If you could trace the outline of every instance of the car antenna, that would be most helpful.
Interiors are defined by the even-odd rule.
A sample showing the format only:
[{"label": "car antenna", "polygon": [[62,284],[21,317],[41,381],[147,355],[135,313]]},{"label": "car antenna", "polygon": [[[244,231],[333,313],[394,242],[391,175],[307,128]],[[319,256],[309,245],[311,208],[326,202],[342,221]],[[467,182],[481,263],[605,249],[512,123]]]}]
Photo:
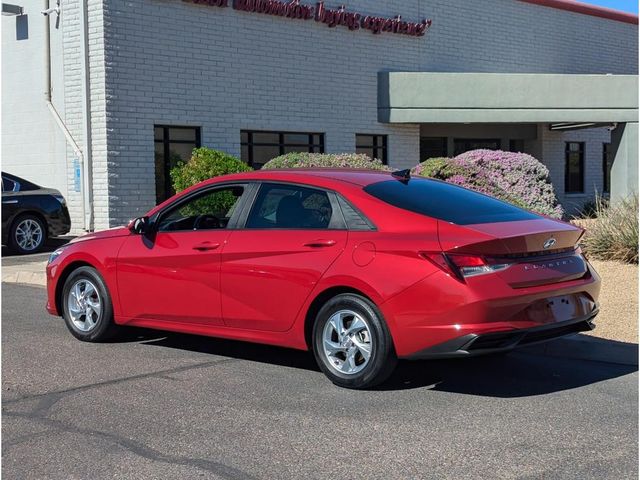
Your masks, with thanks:
[{"label": "car antenna", "polygon": [[409,169],[403,169],[405,170],[400,170],[392,172],[392,176],[398,180],[405,184],[407,184],[411,178],[411,170]]}]

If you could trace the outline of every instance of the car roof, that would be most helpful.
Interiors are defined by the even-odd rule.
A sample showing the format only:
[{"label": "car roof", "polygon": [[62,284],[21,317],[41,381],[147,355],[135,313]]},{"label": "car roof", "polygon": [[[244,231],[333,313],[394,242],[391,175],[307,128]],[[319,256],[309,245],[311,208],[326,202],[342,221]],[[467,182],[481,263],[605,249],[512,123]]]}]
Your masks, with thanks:
[{"label": "car roof", "polygon": [[318,168],[293,168],[291,169],[284,169],[262,170],[229,175],[212,179],[208,182],[215,183],[226,180],[289,181],[320,185],[325,185],[328,183],[347,183],[363,187],[375,183],[385,180],[389,180],[393,178],[391,172],[387,171],[370,170],[362,169]]}]

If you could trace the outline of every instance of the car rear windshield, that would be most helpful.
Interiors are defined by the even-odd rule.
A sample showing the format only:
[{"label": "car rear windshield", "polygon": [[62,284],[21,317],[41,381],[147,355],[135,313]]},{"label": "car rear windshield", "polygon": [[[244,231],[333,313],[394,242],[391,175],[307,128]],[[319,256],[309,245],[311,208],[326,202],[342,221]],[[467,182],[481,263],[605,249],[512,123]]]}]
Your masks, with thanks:
[{"label": "car rear windshield", "polygon": [[461,225],[528,220],[539,218],[539,216],[489,196],[485,195],[454,185],[439,181],[415,178],[405,182],[394,180],[385,181],[369,185],[364,188],[365,192],[391,205],[413,212],[456,224]]}]

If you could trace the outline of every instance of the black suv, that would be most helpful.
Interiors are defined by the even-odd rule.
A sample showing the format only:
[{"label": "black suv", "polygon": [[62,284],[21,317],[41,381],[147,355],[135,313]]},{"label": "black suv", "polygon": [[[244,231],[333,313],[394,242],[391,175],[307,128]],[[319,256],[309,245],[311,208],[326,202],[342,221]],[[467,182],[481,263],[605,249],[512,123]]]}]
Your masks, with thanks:
[{"label": "black suv", "polygon": [[65,199],[60,192],[54,189],[44,188],[16,176],[2,172],[2,244],[7,245],[18,253],[24,254],[37,252],[43,247],[48,237],[53,237],[63,235],[69,232],[71,224],[70,218]]}]

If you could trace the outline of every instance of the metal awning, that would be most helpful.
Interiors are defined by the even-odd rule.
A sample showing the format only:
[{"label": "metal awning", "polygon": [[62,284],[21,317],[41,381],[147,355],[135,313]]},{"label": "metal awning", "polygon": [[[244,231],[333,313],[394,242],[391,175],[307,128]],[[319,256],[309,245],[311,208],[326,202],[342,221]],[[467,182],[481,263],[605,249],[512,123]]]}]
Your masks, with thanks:
[{"label": "metal awning", "polygon": [[638,121],[638,75],[514,74],[468,73],[394,72],[380,72],[378,80],[378,119],[384,123],[524,123],[605,124],[620,122]]}]

